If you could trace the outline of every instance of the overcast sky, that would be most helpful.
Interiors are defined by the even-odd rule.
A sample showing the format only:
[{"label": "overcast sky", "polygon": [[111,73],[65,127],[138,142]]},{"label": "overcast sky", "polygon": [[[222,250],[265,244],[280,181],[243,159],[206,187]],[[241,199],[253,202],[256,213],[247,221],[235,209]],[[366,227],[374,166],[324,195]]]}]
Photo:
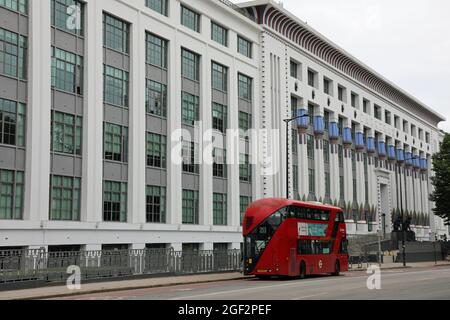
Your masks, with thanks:
[{"label": "overcast sky", "polygon": [[450,132],[450,1],[446,0],[293,0],[283,0],[284,7],[345,50],[379,73],[446,117],[449,121],[440,124],[440,128]]}]

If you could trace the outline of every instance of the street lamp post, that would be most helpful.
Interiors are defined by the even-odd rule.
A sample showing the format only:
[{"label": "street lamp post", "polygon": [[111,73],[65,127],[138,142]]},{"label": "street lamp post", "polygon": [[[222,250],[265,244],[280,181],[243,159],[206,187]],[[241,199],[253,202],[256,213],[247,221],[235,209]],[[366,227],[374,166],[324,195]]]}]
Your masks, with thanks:
[{"label": "street lamp post", "polygon": [[289,131],[289,124],[293,121],[302,118],[310,117],[309,116],[308,114],[303,114],[290,119],[288,119],[282,120],[285,122],[286,126],[286,197],[288,200],[290,195],[289,188],[289,151],[290,153],[289,146],[289,140],[290,136]]}]

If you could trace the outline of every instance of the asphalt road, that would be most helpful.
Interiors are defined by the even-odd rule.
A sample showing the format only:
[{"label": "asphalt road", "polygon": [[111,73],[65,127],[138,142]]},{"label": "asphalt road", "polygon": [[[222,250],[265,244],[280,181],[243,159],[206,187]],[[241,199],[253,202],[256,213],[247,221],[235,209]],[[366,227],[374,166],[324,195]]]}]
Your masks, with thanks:
[{"label": "asphalt road", "polygon": [[450,267],[436,267],[432,268],[421,268],[394,270],[381,270],[381,290],[368,290],[367,281],[370,275],[363,272],[351,272],[343,274],[339,277],[323,276],[304,279],[281,280],[277,279],[271,280],[246,279],[221,282],[134,290],[77,296],[64,298],[70,300],[215,300],[351,300],[355,299],[370,300],[385,299],[389,300],[406,299],[410,300],[427,299],[437,300],[439,299],[450,300]]}]

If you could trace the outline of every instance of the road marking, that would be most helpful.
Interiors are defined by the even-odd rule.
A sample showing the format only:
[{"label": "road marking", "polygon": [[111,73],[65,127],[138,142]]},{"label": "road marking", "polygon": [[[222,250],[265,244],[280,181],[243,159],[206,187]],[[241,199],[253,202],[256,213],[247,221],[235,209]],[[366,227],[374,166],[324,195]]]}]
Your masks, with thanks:
[{"label": "road marking", "polygon": [[312,295],[304,296],[298,298],[290,299],[296,301],[298,300],[301,300],[309,298],[321,296],[326,295],[329,293],[327,292],[322,292],[324,293],[320,293]]},{"label": "road marking", "polygon": [[181,292],[192,291],[194,290],[191,288],[184,288],[182,289],[174,289],[173,291]]}]

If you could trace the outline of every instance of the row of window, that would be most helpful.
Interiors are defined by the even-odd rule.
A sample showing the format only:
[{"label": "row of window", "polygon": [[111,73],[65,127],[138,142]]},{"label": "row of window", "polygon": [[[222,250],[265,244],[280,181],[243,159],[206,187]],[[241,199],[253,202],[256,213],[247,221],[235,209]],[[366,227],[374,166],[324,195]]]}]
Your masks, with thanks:
[{"label": "row of window", "polygon": [[[419,137],[420,140],[430,143],[430,133],[424,133],[423,129],[417,129],[415,125],[409,125],[408,121],[403,120],[402,124],[399,116],[392,117],[392,113],[385,109],[384,118],[385,123],[392,125],[396,128],[410,134],[414,137]],[[318,85],[319,77],[317,72],[309,68],[308,69],[308,85],[317,89]],[[324,76],[323,79],[323,90],[325,94],[332,96],[334,95],[333,90],[334,86],[332,80]],[[299,80],[299,74],[301,74],[301,63],[291,60],[290,64],[291,76]],[[338,85],[338,100],[347,104],[347,88],[339,84]],[[383,121],[383,114],[382,107],[374,103],[373,110],[373,114],[376,119]],[[352,91],[350,95],[351,99],[351,106],[360,109],[360,96]],[[371,102],[363,97],[362,104],[364,113],[371,114]]]}]

